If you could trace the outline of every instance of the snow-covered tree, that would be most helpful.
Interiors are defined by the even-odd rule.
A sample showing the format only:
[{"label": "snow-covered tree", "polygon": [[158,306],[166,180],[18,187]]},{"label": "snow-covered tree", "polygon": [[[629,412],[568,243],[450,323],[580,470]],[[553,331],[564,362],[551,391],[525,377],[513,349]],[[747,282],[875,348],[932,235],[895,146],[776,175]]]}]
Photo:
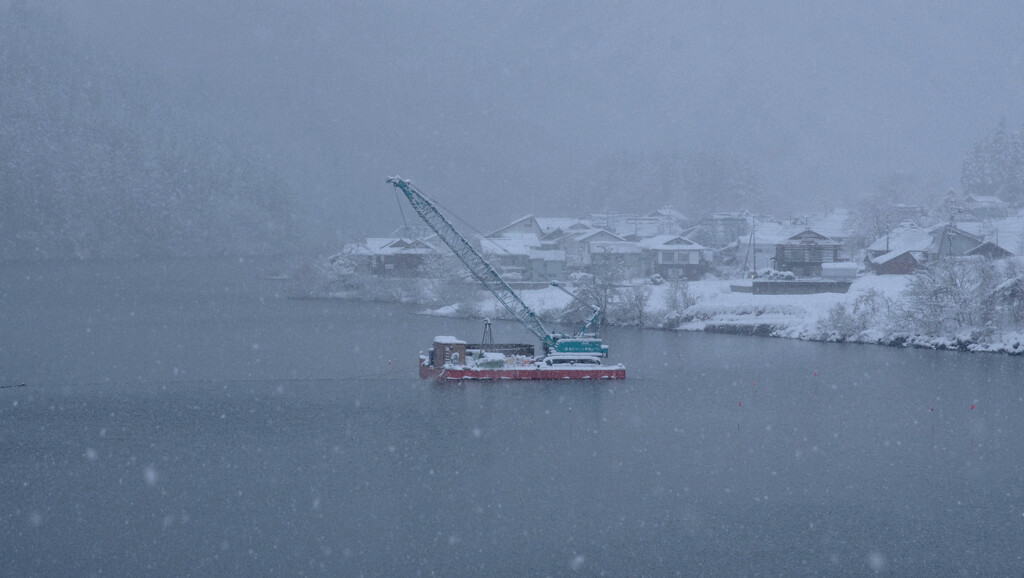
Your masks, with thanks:
[{"label": "snow-covered tree", "polygon": [[1001,280],[999,274],[992,261],[983,258],[967,259],[943,259],[914,275],[903,292],[903,308],[900,313],[903,326],[920,333],[935,335],[951,334],[967,328],[985,327],[992,319],[993,308],[990,297]]}]

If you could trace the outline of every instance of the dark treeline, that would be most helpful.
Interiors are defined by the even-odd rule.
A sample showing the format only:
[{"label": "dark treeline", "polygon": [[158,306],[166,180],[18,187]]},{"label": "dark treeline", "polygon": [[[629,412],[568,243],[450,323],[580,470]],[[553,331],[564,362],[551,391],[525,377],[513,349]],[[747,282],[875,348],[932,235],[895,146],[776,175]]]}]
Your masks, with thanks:
[{"label": "dark treeline", "polygon": [[94,58],[71,38],[60,19],[13,1],[8,8],[0,4],[0,247],[0,259],[171,256],[262,253],[286,250],[295,230],[285,184],[245,150],[229,140],[209,122],[165,96],[158,83],[137,72],[129,72]]},{"label": "dark treeline", "polygon": [[1024,205],[1024,126],[1015,131],[1008,131],[1005,122],[1001,122],[992,136],[986,141],[977,143],[963,163],[961,179],[964,194],[983,195],[994,195],[1014,206]]}]

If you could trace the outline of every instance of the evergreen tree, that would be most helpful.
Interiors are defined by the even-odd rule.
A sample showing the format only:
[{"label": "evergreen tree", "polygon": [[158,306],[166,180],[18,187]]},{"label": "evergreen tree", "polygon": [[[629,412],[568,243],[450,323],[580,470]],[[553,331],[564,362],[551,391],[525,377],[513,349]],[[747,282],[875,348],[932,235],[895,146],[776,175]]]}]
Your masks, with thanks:
[{"label": "evergreen tree", "polygon": [[994,134],[985,142],[977,143],[962,164],[961,183],[964,194],[983,195],[997,195],[1004,201],[1016,206],[1024,204],[1024,126],[1012,133],[1007,131],[1005,122],[1001,122]]}]

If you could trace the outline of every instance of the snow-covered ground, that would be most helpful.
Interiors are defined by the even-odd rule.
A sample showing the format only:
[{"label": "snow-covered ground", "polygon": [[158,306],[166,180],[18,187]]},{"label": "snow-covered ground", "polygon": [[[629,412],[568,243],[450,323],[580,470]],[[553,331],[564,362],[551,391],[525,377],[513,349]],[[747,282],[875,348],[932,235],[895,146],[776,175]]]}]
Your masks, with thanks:
[{"label": "snow-covered ground", "polygon": [[[979,340],[976,332],[965,332],[960,335],[931,336],[912,334],[883,320],[884,316],[878,314],[864,330],[838,338],[821,325],[838,303],[853,311],[858,299],[871,294],[885,298],[894,307],[898,307],[902,298],[901,294],[909,280],[908,276],[867,274],[857,278],[845,294],[827,293],[804,295],[758,295],[730,290],[730,285],[739,283],[734,280],[707,280],[688,283],[689,295],[698,302],[672,317],[667,305],[671,284],[649,286],[650,296],[646,310],[647,326],[688,331],[710,331],[740,333],[820,341],[840,340],[849,342],[872,343],[941,349],[1017,353],[1024,353],[1024,333],[1017,331],[990,332]],[[520,291],[521,298],[544,319],[555,319],[572,298],[555,288]],[[481,316],[504,318],[510,317],[494,298],[483,292],[472,310]],[[457,316],[466,310],[457,304],[423,312],[430,315]]]},{"label": "snow-covered ground", "polygon": [[818,324],[838,302],[851,308],[858,297],[872,290],[895,299],[906,285],[908,277],[891,275],[880,276],[866,275],[856,279],[846,294],[828,293],[801,295],[755,295],[751,293],[732,292],[729,286],[737,281],[698,281],[689,284],[690,294],[700,299],[698,303],[687,310],[686,314],[697,319],[685,322],[677,328],[684,330],[700,331],[711,325],[721,326],[736,325],[771,325],[774,329],[772,336],[803,339],[820,339]]}]

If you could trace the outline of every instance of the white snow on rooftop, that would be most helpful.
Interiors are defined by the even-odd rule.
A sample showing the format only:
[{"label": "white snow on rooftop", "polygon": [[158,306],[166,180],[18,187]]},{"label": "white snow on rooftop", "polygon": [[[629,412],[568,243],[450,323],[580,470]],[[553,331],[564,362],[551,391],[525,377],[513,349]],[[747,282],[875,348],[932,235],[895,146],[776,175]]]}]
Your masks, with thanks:
[{"label": "white snow on rooftop", "polygon": [[942,227],[946,225],[938,225],[926,228],[922,228],[910,222],[904,222],[885,236],[879,238],[868,247],[868,251],[902,254],[908,251],[926,251],[930,248],[934,241],[933,231],[938,227]]},{"label": "white snow on rooftop", "polygon": [[535,218],[544,235],[550,233],[557,229],[564,231],[569,232],[572,227],[577,226],[589,227],[589,225],[580,219],[572,218],[550,217]]},{"label": "white snow on rooftop", "polygon": [[1000,219],[994,219],[981,222],[958,222],[958,227],[987,241],[991,241],[1007,251],[1019,255],[1024,249],[1024,216],[1017,215]]},{"label": "white snow on rooftop", "polygon": [[[775,245],[784,243],[793,236],[807,229],[807,227],[802,225],[783,224],[771,221],[754,221],[753,226],[753,240],[755,245]],[[749,233],[738,238],[738,243],[742,246],[749,245],[751,236]]]},{"label": "white snow on rooftop", "polygon": [[678,235],[660,235],[653,237],[639,240],[637,244],[643,249],[665,251],[696,250],[705,250],[706,247],[684,238]]},{"label": "white snow on rooftop", "polygon": [[492,254],[529,255],[532,248],[540,246],[540,242],[536,235],[530,234],[517,234],[502,238],[487,238],[481,239],[481,249],[484,254]]}]

